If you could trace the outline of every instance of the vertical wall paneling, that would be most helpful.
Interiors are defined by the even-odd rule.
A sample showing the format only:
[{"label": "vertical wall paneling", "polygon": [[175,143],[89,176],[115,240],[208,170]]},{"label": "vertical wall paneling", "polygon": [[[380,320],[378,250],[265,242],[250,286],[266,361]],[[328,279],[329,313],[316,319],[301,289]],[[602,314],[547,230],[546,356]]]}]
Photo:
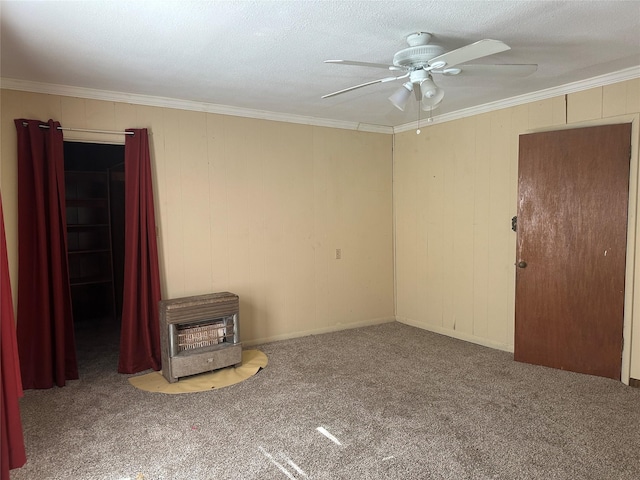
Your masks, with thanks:
[{"label": "vertical wall paneling", "polygon": [[640,109],[640,79],[635,79],[602,87],[603,93],[603,118],[611,117],[619,115],[637,113]]},{"label": "vertical wall paneling", "polygon": [[206,118],[207,126],[208,179],[210,196],[209,222],[211,230],[210,240],[211,260],[211,290],[215,292],[228,290],[230,265],[228,253],[229,249],[228,234],[229,227],[228,214],[228,204],[230,193],[227,184],[227,172],[225,150],[224,117],[208,113]]},{"label": "vertical wall paneling", "polygon": [[488,188],[488,221],[489,228],[488,249],[484,255],[488,266],[487,273],[488,290],[487,295],[487,312],[486,337],[487,341],[505,345],[505,322],[509,313],[505,307],[505,297],[507,293],[505,286],[505,272],[510,271],[512,263],[508,257],[508,244],[513,238],[510,230],[508,177],[509,173],[509,131],[511,123],[511,110],[499,110],[490,113],[489,149],[486,161],[488,170],[489,183]]},{"label": "vertical wall paneling", "polygon": [[160,207],[163,224],[162,232],[163,238],[163,256],[165,260],[165,273],[167,288],[166,294],[168,298],[179,298],[187,295],[185,280],[184,256],[186,256],[182,221],[183,209],[181,182],[182,175],[181,154],[183,146],[180,141],[180,131],[181,127],[179,111],[171,110],[164,110],[163,115],[163,122],[166,134],[160,140],[154,136],[156,142],[161,142],[165,157],[165,177],[158,180],[165,195],[161,197]]},{"label": "vertical wall paneling", "polygon": [[[150,121],[153,116],[153,112],[160,110],[153,107],[137,107],[131,104],[115,103],[111,103],[113,107],[114,123],[111,128],[116,131],[123,131],[128,128],[148,128],[152,135],[154,128],[159,123]],[[152,147],[153,142],[151,139],[151,143],[150,147]]]},{"label": "vertical wall paneling", "polygon": [[[430,242],[430,238],[433,234],[429,219],[433,211],[430,199],[431,187],[425,188],[416,188],[414,199],[409,201],[414,202],[415,216],[413,221],[414,241],[424,247],[416,250],[413,260],[414,281],[404,286],[411,289],[412,305],[411,310],[415,312],[424,309],[425,295],[429,290],[432,281],[429,277],[427,265],[430,257],[430,251],[435,246]],[[432,179],[432,160],[434,159],[430,153],[425,151],[423,155],[418,154],[413,156],[412,161],[417,178]],[[418,136],[412,132],[418,142],[417,152],[419,152],[427,134],[426,130]]]},{"label": "vertical wall paneling", "polygon": [[488,309],[489,279],[489,262],[486,254],[489,250],[490,244],[490,236],[489,221],[491,212],[490,208],[491,180],[490,174],[491,144],[491,114],[486,114],[476,117],[475,153],[476,157],[474,172],[474,180],[473,237],[473,326],[472,335],[486,338],[488,334]]},{"label": "vertical wall paneling", "polygon": [[312,244],[314,264],[313,270],[315,275],[314,280],[315,307],[313,312],[314,320],[320,328],[326,328],[330,325],[329,314],[331,302],[320,302],[319,299],[329,298],[329,270],[330,262],[336,261],[332,255],[334,247],[329,241],[328,228],[330,224],[328,204],[328,186],[329,176],[331,171],[328,160],[330,153],[327,148],[326,138],[328,133],[328,129],[319,127],[312,127],[311,149],[313,176],[313,207],[314,211]]},{"label": "vertical wall paneling", "polygon": [[[415,312],[409,312],[414,319],[421,312],[427,312],[424,322],[442,328],[445,316],[445,295],[447,288],[449,259],[447,255],[449,244],[446,234],[450,227],[447,223],[452,213],[445,208],[447,204],[446,198],[447,186],[445,173],[447,166],[446,154],[450,147],[449,129],[447,125],[438,125],[432,132],[431,128],[422,130],[421,137],[422,145],[416,152],[415,160],[418,164],[423,163],[427,170],[426,184],[422,186],[423,177],[416,175],[413,181],[416,189],[425,191],[426,196],[418,207],[427,214],[424,225],[420,226],[421,216],[416,216],[416,229],[423,227],[426,231],[426,245],[418,246],[425,258],[422,263],[415,263],[416,277],[421,276],[424,269],[424,282],[414,294],[419,304],[415,305]],[[406,254],[406,259],[411,263],[411,256]],[[411,171],[407,171],[404,175],[413,176]]]},{"label": "vertical wall paneling", "polygon": [[454,235],[456,231],[456,217],[463,215],[459,210],[462,204],[457,198],[461,193],[456,190],[456,171],[459,167],[460,163],[465,161],[458,153],[457,136],[461,137],[461,143],[465,143],[465,135],[469,134],[463,129],[469,124],[461,123],[459,128],[455,130],[452,124],[445,124],[443,130],[444,134],[440,144],[446,147],[444,154],[446,159],[443,170],[443,203],[442,229],[443,237],[442,254],[437,261],[438,269],[441,273],[443,280],[442,284],[443,288],[441,293],[443,310],[442,315],[442,325],[445,330],[455,331],[455,313],[454,309],[457,299],[456,290],[457,280],[456,276],[459,266],[455,259],[456,254],[454,240]]},{"label": "vertical wall paneling", "polygon": [[115,110],[115,102],[110,102],[87,99],[85,102],[85,125],[92,125],[93,129],[109,130],[116,131]]},{"label": "vertical wall paneling", "polygon": [[[7,204],[16,204],[18,196],[17,185],[17,162],[1,162],[0,167],[0,191],[2,195],[4,220],[6,227],[5,232],[8,252],[15,252],[14,256],[8,253],[8,260],[10,276],[13,284],[17,284],[17,208],[7,208]],[[13,120],[21,117],[20,113],[22,104],[20,95],[15,94],[8,98],[2,97],[0,108],[2,115],[2,122],[0,122],[0,153],[3,159],[15,157],[17,150],[17,137]],[[13,288],[13,303],[16,304],[16,289]]]},{"label": "vertical wall paneling", "polygon": [[[163,293],[167,299],[210,291],[230,290],[240,294],[244,340],[254,342],[377,322],[393,317],[393,289],[392,222],[395,222],[397,319],[415,325],[506,350],[512,349],[513,330],[515,235],[510,229],[510,220],[516,210],[518,134],[528,131],[640,112],[640,78],[568,95],[563,96],[422,128],[420,136],[413,131],[396,134],[392,177],[391,136],[217,115],[13,91],[2,90],[2,132],[0,177],[8,232],[17,230],[17,204],[14,118],[57,118],[65,125],[84,128],[148,127],[151,132]],[[640,334],[632,338],[631,374],[640,377]],[[11,275],[17,274],[17,234],[8,233]],[[105,137],[88,135],[87,141],[105,141]],[[342,248],[343,259],[335,260],[335,248]],[[393,177],[394,210],[392,215],[391,182]]]},{"label": "vertical wall paneling", "polygon": [[583,121],[593,120],[602,118],[603,110],[603,91],[602,87],[597,87],[568,95],[567,102],[567,123],[575,123]]},{"label": "vertical wall paneling", "polygon": [[[410,261],[410,255],[415,254],[416,258],[421,258],[420,253],[412,248],[412,241],[415,236],[416,216],[416,210],[419,206],[417,198],[416,178],[410,176],[409,172],[414,171],[418,155],[414,152],[419,148],[419,142],[397,141],[399,135],[396,135],[396,142],[394,148],[394,182],[395,246],[396,254],[395,258],[397,315],[409,318],[415,318],[414,308],[417,280],[417,265]],[[415,134],[414,132],[406,132],[401,136]],[[429,153],[425,152],[423,158],[429,158]]]},{"label": "vertical wall paneling", "polygon": [[[609,116],[637,114],[640,109],[640,78],[612,85],[491,112],[475,117],[473,124],[465,119],[427,126],[418,140],[414,132],[403,132],[395,136],[394,181],[394,203],[396,222],[396,246],[397,318],[402,321],[467,340],[507,350],[513,350],[515,286],[515,233],[510,230],[510,221],[517,209],[517,170],[519,134],[535,130],[548,129],[573,123],[596,121]],[[640,350],[639,335],[632,338],[631,373],[640,376]],[[472,278],[466,277],[467,267],[472,271]],[[466,244],[470,231],[473,244]],[[441,247],[437,253],[432,248],[435,244]],[[425,162],[432,170],[424,171]],[[469,147],[472,138],[475,146]]]},{"label": "vertical wall paneling", "polygon": [[[150,133],[163,298],[175,298],[213,291],[231,291],[241,296],[241,333],[243,342],[252,343],[392,320],[394,314],[391,198],[392,136],[171,109],[2,90],[2,167],[0,171],[8,231],[14,231],[17,223],[16,154],[14,118],[56,118],[69,127],[100,129],[148,128]],[[65,131],[65,138],[96,142],[123,143],[123,137]],[[17,268],[17,238],[9,240],[13,277]],[[343,260],[333,259],[334,248],[343,248]]]},{"label": "vertical wall paneling", "polygon": [[557,123],[563,110],[563,100],[552,100],[500,110],[474,117],[426,127],[420,137],[409,131],[397,135],[394,164],[396,233],[397,316],[399,320],[451,335],[508,350],[513,348],[513,320],[515,233],[511,231],[510,221],[516,210],[518,133],[528,129],[531,122],[540,125]]},{"label": "vertical wall paneling", "polygon": [[603,105],[602,114],[603,118],[621,115],[628,113],[627,108],[628,105],[627,92],[630,82],[622,82],[606,86],[602,88]]},{"label": "vertical wall paneling", "polygon": [[211,253],[210,244],[211,228],[209,211],[210,201],[209,173],[206,134],[206,114],[198,112],[180,112],[179,118],[180,166],[180,176],[175,178],[178,184],[182,205],[179,221],[181,225],[179,229],[181,233],[181,248],[187,253],[184,257],[184,287],[186,292],[193,292],[197,294],[203,294],[211,292]]},{"label": "vertical wall paneling", "polygon": [[314,219],[315,215],[314,202],[313,156],[306,153],[313,140],[313,129],[304,125],[295,125],[287,135],[282,134],[283,124],[277,123],[280,135],[279,139],[282,156],[286,163],[278,175],[282,186],[282,190],[286,195],[282,202],[290,203],[290,213],[284,220],[284,231],[285,239],[282,263],[290,266],[289,282],[285,287],[287,303],[290,307],[290,324],[286,327],[292,331],[304,331],[309,320],[313,321],[316,308],[315,301],[315,262],[313,246],[314,240]]},{"label": "vertical wall paneling", "polygon": [[75,128],[80,128],[84,129],[88,128],[86,120],[86,104],[87,100],[73,97],[60,97],[61,109],[59,121],[64,126],[72,126]]},{"label": "vertical wall paneling", "polygon": [[639,78],[625,82],[626,86],[627,107],[626,112],[628,114],[632,114],[636,113],[640,111],[640,78]]},{"label": "vertical wall paneling", "polygon": [[474,117],[467,117],[462,123],[462,129],[463,135],[451,143],[454,147],[453,187],[451,192],[454,208],[451,218],[452,244],[451,279],[451,292],[457,292],[450,298],[453,306],[451,324],[453,329],[469,335],[473,332],[474,266],[474,252],[473,243],[474,235],[475,187],[476,150],[476,121]]}]

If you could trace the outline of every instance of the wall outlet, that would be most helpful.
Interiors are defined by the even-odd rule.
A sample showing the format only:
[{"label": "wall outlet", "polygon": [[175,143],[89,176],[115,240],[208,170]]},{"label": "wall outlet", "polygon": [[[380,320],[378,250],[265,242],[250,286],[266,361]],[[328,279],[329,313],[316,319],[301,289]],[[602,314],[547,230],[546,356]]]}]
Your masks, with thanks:
[{"label": "wall outlet", "polygon": [[335,259],[341,259],[342,254],[341,249],[339,249],[339,248],[335,250]]}]

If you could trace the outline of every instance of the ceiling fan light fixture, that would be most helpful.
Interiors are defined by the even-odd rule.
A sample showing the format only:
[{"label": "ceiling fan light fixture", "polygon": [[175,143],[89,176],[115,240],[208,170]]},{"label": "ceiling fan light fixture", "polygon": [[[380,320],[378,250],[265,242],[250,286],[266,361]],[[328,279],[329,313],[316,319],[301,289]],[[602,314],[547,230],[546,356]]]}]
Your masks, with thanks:
[{"label": "ceiling fan light fixture", "polygon": [[431,103],[425,102],[424,99],[421,103],[421,107],[423,111],[427,112],[431,112],[439,107],[441,103],[441,101],[440,101],[433,103]]},{"label": "ceiling fan light fixture", "polygon": [[444,96],[444,91],[436,85],[431,76],[428,76],[427,78],[420,82],[420,89],[422,93],[422,100],[425,101],[435,103],[439,103]]},{"label": "ceiling fan light fixture", "polygon": [[422,95],[421,106],[423,110],[430,111],[438,107],[444,97],[444,91],[435,84],[430,76],[420,83],[420,88]]},{"label": "ceiling fan light fixture", "polygon": [[388,98],[391,103],[397,108],[403,112],[410,97],[413,90],[413,84],[410,82],[406,82],[399,88]]}]

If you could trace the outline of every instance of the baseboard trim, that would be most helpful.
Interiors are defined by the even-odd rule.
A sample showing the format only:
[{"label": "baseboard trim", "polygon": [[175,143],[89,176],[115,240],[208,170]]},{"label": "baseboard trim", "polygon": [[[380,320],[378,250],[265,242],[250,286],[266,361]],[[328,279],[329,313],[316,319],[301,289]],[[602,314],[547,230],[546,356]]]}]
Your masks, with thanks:
[{"label": "baseboard trim", "polygon": [[637,388],[640,388],[640,380],[638,379],[630,378],[629,381],[629,386]]},{"label": "baseboard trim", "polygon": [[311,335],[316,335],[328,333],[332,333],[340,331],[381,324],[394,322],[396,318],[390,317],[382,317],[384,318],[379,318],[350,323],[343,323],[339,322],[334,325],[322,328],[271,336],[248,341],[242,340],[242,344],[245,346],[254,346],[277,341],[286,340],[303,337]]},{"label": "baseboard trim", "polygon": [[486,339],[472,335],[448,329],[419,322],[403,317],[398,317],[395,318],[398,322],[402,323],[436,333],[483,346],[507,352],[513,353],[514,349],[514,345],[508,345]]}]

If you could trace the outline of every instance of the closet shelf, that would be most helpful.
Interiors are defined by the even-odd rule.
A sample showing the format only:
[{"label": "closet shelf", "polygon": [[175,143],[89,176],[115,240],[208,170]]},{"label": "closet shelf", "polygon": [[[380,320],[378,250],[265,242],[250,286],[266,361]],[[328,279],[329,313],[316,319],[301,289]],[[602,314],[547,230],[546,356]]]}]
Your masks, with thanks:
[{"label": "closet shelf", "polygon": [[93,277],[70,278],[70,286],[92,285],[99,284],[108,284],[112,281],[110,277],[100,276]]},{"label": "closet shelf", "polygon": [[79,230],[84,229],[88,230],[92,230],[98,228],[108,228],[111,226],[108,224],[104,224],[100,223],[94,224],[73,224],[67,223],[67,227],[68,229]]},{"label": "closet shelf", "polygon": [[76,255],[80,254],[83,255],[92,254],[103,253],[107,253],[111,254],[111,250],[106,248],[102,249],[95,249],[73,250],[68,250],[68,254],[71,255]]},{"label": "closet shelf", "polygon": [[91,305],[92,310],[98,305],[107,305],[114,319],[116,314],[112,249],[110,199],[110,182],[109,171],[65,171],[67,234],[67,254],[70,278],[70,285],[75,293],[71,295],[76,305]]}]

